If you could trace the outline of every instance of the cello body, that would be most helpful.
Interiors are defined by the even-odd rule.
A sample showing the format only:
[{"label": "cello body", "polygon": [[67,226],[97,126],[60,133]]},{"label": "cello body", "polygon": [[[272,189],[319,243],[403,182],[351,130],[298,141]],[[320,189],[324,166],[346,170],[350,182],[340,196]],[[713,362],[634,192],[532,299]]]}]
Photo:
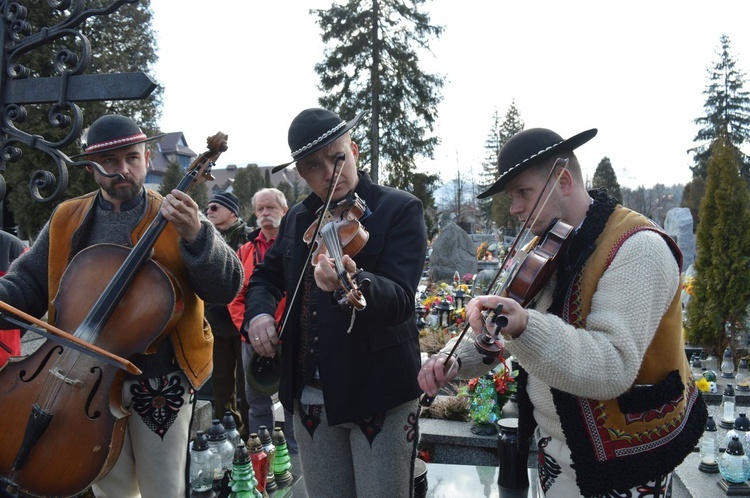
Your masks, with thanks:
[{"label": "cello body", "polygon": [[[110,470],[119,456],[129,412],[122,404],[122,386],[126,372],[52,341],[47,342],[23,360],[9,362],[0,373],[0,473],[26,493],[39,496],[70,496],[80,493]],[[130,253],[130,248],[109,244],[99,244],[84,249],[75,256],[64,273],[58,293],[52,303],[56,311],[56,327],[75,332],[76,336],[125,358],[135,354],[154,352],[159,342],[179,318],[182,307],[182,289],[161,265],[149,258],[141,265],[110,317],[99,331],[80,325]],[[28,449],[19,463],[25,445]],[[29,438],[35,439],[32,444],[25,444]]]}]

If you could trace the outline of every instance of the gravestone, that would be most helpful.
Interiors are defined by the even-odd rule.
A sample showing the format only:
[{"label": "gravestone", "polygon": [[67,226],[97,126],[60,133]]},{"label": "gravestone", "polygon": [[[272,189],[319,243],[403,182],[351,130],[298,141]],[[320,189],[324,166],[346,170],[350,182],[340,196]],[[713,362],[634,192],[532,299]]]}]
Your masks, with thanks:
[{"label": "gravestone", "polygon": [[477,270],[476,247],[467,233],[455,223],[450,223],[444,227],[433,244],[430,260],[430,270],[429,277],[432,282],[445,281],[452,281],[456,271],[462,276],[468,273],[475,274]]},{"label": "gravestone", "polygon": [[693,229],[693,219],[689,208],[683,208],[678,207],[668,210],[664,224],[664,229],[667,234],[675,240],[683,255],[683,269],[686,269],[694,263],[696,250],[696,238]]}]

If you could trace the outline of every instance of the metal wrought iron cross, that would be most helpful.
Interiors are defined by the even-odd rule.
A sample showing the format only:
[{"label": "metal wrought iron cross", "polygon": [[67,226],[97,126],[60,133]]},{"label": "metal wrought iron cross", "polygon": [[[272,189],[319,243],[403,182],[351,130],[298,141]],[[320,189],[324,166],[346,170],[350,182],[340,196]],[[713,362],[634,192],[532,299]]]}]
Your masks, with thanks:
[{"label": "metal wrought iron cross", "polygon": [[[137,3],[138,0],[113,0],[108,6],[98,9],[85,9],[87,0],[47,0],[50,7],[67,15],[57,24],[36,31],[26,19],[28,10],[22,5],[8,0],[0,0],[1,19],[0,34],[3,45],[0,63],[0,108],[2,112],[0,126],[0,172],[5,171],[8,164],[19,160],[22,155],[21,145],[42,151],[52,158],[57,167],[57,175],[47,170],[36,170],[30,180],[30,190],[35,200],[43,202],[57,198],[68,186],[68,166],[88,164],[84,161],[76,163],[59,149],[75,142],[82,132],[83,120],[82,110],[74,103],[84,101],[145,99],[156,89],[156,83],[143,72],[88,75],[83,74],[92,59],[90,40],[76,27],[90,17],[110,14],[126,3]],[[24,54],[59,40],[78,40],[78,52],[66,47],[58,51],[54,59],[54,67],[60,77],[30,78],[31,71],[19,62]],[[49,122],[53,127],[67,131],[63,140],[52,142],[42,136],[29,134],[21,129],[27,115],[24,104],[49,104]],[[0,174],[0,199],[5,197],[5,180]],[[54,187],[54,192],[46,197],[41,196],[40,189]]]}]

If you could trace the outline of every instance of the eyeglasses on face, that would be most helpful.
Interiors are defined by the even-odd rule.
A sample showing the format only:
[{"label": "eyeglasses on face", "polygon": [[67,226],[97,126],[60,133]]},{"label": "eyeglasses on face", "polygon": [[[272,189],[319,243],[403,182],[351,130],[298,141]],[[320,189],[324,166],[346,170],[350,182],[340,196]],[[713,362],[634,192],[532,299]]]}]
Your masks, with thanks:
[{"label": "eyeglasses on face", "polygon": [[219,206],[215,204],[214,204],[207,206],[206,212],[211,212],[215,211],[219,209]]}]

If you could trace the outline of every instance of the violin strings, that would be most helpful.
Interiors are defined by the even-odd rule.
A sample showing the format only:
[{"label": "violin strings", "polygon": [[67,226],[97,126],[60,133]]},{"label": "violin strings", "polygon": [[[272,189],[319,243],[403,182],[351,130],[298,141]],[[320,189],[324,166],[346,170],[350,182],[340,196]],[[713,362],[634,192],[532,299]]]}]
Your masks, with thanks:
[{"label": "violin strings", "polygon": [[330,224],[323,227],[321,234],[326,244],[326,247],[330,257],[334,259],[334,263],[340,280],[345,280],[346,272],[342,262],[343,255],[341,249],[340,243],[334,232],[333,225]]},{"label": "violin strings", "polygon": [[314,231],[305,263],[302,267],[295,289],[287,303],[281,324],[277,327],[278,333],[277,335],[280,340],[285,328],[295,301],[297,297],[305,274],[312,257],[315,247],[315,243],[319,233],[321,226],[323,215],[327,213],[331,202],[334,190],[334,185],[336,185],[343,169],[343,164],[340,170],[335,172],[339,162],[345,162],[346,158],[345,154],[338,154],[335,159],[334,164],[334,174],[331,179],[325,201],[323,205],[320,219]]}]

